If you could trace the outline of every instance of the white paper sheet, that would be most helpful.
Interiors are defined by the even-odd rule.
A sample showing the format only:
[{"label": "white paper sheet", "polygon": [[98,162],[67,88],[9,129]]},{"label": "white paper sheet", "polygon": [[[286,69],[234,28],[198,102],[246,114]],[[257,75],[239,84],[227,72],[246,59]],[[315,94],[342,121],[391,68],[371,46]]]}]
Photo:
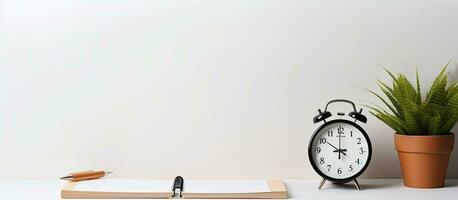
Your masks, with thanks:
[{"label": "white paper sheet", "polygon": [[[118,179],[106,178],[104,179],[98,179],[78,182],[73,190],[78,191],[89,191],[112,192],[171,192],[173,180],[132,179]],[[184,185],[184,193],[244,193],[267,192],[271,192],[267,184],[266,180],[185,180]]]},{"label": "white paper sheet", "polygon": [[151,193],[158,192],[171,192],[172,188],[173,180],[167,180],[135,179],[118,179],[107,178],[103,179],[98,179],[87,181],[82,181],[78,182],[73,190],[78,191],[90,191],[111,192],[153,192]]},{"label": "white paper sheet", "polygon": [[189,180],[185,179],[184,184],[184,193],[245,193],[266,192],[271,192],[268,186],[266,180]]}]

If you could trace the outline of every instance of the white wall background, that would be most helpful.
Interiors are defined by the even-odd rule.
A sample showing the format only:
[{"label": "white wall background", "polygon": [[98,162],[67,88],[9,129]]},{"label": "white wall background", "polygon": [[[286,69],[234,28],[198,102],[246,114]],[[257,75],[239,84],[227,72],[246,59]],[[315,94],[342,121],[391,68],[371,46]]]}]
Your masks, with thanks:
[{"label": "white wall background", "polygon": [[[310,166],[306,156],[306,143],[317,125],[312,124],[312,116],[330,99],[347,98],[364,105],[364,100],[375,101],[362,87],[376,89],[376,79],[388,80],[378,63],[396,71],[413,75],[417,64],[422,78],[422,83],[427,84],[450,59],[456,63],[458,58],[458,2],[454,1],[241,1],[33,1],[0,1],[0,177],[57,177],[69,171],[97,168],[114,170],[118,177],[168,178],[178,174],[193,178],[259,178],[266,177],[305,178],[317,177]],[[369,121],[364,127],[371,136],[374,148],[373,160],[364,177],[388,178],[401,176],[393,143],[393,131],[370,116]],[[458,159],[455,151],[450,165],[449,177],[458,178]]]}]

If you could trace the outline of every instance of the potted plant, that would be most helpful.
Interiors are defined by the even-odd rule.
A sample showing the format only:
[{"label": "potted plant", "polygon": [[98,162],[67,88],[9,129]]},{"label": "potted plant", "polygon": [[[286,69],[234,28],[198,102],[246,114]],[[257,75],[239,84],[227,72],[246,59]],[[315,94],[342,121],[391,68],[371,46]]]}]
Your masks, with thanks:
[{"label": "potted plant", "polygon": [[387,70],[386,71],[392,79],[392,84],[387,84],[381,81],[377,81],[382,93],[381,95],[371,91],[370,92],[380,99],[387,108],[369,106],[373,115],[396,131],[394,135],[395,147],[397,151],[403,176],[404,184],[409,187],[422,188],[435,188],[444,186],[450,154],[453,148],[454,142],[454,134],[449,132],[458,120],[458,84],[449,82],[446,74],[447,64],[435,79],[427,92],[426,96],[422,97],[418,72],[416,74],[416,87],[414,87],[404,74],[400,73],[396,75]]}]

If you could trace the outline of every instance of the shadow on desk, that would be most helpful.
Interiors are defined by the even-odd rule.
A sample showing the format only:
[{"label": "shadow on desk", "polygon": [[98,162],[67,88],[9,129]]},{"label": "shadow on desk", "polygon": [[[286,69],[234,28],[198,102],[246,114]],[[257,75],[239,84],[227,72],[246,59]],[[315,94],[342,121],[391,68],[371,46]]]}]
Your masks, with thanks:
[{"label": "shadow on desk", "polygon": [[[394,180],[388,180],[390,179],[385,180],[381,179],[383,180],[379,180],[375,183],[369,183],[365,182],[365,180],[360,181],[360,184],[361,190],[377,189],[386,188],[397,188],[401,187],[410,188],[406,186],[405,187],[402,181],[401,182]],[[331,184],[326,188],[322,188],[325,189],[331,189],[338,188],[352,190],[356,189],[353,183],[349,182],[350,183],[342,184]],[[453,188],[458,187],[458,181],[448,180],[446,180],[445,187],[446,188]],[[428,188],[431,189],[436,189],[434,188]]]},{"label": "shadow on desk", "polygon": [[[366,180],[360,180],[359,183],[361,190],[379,189],[384,188],[394,188],[402,186],[402,184],[397,181],[388,179],[386,180],[381,179],[375,183],[374,182],[370,183],[366,182]],[[331,183],[326,185],[328,186],[323,187],[323,190],[341,189],[356,190],[356,188],[352,181],[348,183],[343,184]]]},{"label": "shadow on desk", "polygon": [[458,181],[446,180],[445,185],[445,187],[458,187]]}]

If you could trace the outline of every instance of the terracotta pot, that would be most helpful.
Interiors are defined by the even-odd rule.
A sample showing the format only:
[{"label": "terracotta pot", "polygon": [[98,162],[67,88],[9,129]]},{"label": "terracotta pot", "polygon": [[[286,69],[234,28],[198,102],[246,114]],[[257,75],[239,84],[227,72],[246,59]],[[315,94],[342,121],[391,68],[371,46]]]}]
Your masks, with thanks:
[{"label": "terracotta pot", "polygon": [[454,142],[454,134],[442,135],[421,136],[413,135],[405,135],[395,134],[395,146],[398,153],[405,186],[419,188],[436,188],[444,186],[450,154],[453,148]]}]

